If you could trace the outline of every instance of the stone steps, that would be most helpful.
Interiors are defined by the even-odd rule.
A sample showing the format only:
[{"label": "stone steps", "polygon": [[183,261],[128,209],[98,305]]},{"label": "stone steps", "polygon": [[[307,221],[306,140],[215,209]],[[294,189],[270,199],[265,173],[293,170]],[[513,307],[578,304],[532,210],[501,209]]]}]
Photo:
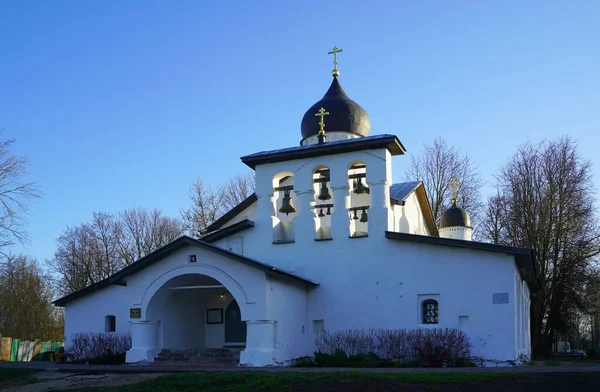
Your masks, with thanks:
[{"label": "stone steps", "polygon": [[200,366],[236,366],[239,362],[241,349],[235,348],[211,348],[207,349],[187,349],[183,350],[169,349],[164,349],[159,352],[153,361],[158,364],[175,364],[179,365],[192,364]]}]

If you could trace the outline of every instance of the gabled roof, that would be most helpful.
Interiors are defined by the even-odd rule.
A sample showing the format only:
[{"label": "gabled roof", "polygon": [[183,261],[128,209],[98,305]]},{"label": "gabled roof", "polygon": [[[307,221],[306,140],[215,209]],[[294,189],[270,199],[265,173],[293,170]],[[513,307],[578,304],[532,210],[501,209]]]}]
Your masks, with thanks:
[{"label": "gabled roof", "polygon": [[531,293],[537,292],[539,288],[538,266],[535,257],[535,253],[533,249],[512,247],[488,243],[445,238],[417,235],[386,231],[385,234],[387,239],[399,240],[452,247],[472,249],[493,252],[503,253],[514,256],[516,263],[521,275],[528,285]]},{"label": "gabled roof", "polygon": [[419,181],[410,181],[412,182],[395,183],[390,186],[390,197],[399,201],[403,201],[423,182]]},{"label": "gabled roof", "polygon": [[126,278],[140,270],[163,259],[186,246],[195,245],[214,253],[242,263],[254,268],[261,270],[270,275],[283,277],[313,286],[319,285],[319,283],[299,276],[266,263],[260,262],[216,246],[203,241],[197,240],[187,236],[183,236],[178,239],[133,263],[107,278],[91,285],[83,289],[58,299],[53,302],[56,306],[63,306],[71,301],[113,284],[122,284],[126,282]]},{"label": "gabled roof", "polygon": [[204,232],[212,232],[219,229],[237,215],[242,212],[251,205],[258,200],[258,199],[255,193],[253,193],[232,209],[226,213],[206,228]]},{"label": "gabled roof", "polygon": [[428,229],[431,236],[438,236],[438,230],[426,192],[426,190],[422,181],[412,181],[410,182],[398,183],[390,185],[390,198],[398,204],[402,204],[413,192],[415,192]]},{"label": "gabled roof", "polygon": [[381,135],[372,136],[328,142],[321,144],[314,144],[269,151],[264,151],[248,155],[241,157],[242,162],[253,169],[260,164],[272,163],[297,159],[310,158],[318,156],[372,149],[385,148],[389,150],[392,155],[402,155],[406,151],[400,140],[394,135],[385,134]]},{"label": "gabled roof", "polygon": [[240,232],[249,228],[254,227],[254,222],[248,219],[244,219],[244,220],[218,230],[209,233],[201,237],[200,240],[209,243],[213,243],[219,240]]}]

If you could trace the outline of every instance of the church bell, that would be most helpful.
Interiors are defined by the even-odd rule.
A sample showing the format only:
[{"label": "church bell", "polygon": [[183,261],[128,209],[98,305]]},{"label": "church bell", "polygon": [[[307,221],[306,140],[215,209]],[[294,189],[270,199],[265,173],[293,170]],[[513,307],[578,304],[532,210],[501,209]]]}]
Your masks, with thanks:
[{"label": "church bell", "polygon": [[319,217],[321,218],[325,216],[325,214],[322,207],[321,209],[320,207],[320,210],[318,216]]},{"label": "church bell", "polygon": [[367,192],[367,188],[364,185],[362,181],[362,178],[358,178],[355,186],[353,190],[354,193],[357,194],[363,194]]},{"label": "church bell", "polygon": [[331,196],[328,189],[326,181],[321,183],[321,188],[320,192],[318,196],[318,199],[322,201],[330,200],[331,198]]},{"label": "church bell", "polygon": [[368,217],[366,208],[363,208],[362,211],[360,219],[360,222],[365,223],[368,221]]},{"label": "church bell", "polygon": [[358,220],[359,218],[357,214],[357,210],[355,208],[353,212],[354,212],[352,219],[354,220]]},{"label": "church bell", "polygon": [[290,213],[295,213],[296,209],[293,207],[292,202],[290,195],[290,190],[286,189],[285,191],[284,189],[284,196],[282,200],[282,204],[280,210],[279,208],[279,212],[284,213],[287,215]]}]

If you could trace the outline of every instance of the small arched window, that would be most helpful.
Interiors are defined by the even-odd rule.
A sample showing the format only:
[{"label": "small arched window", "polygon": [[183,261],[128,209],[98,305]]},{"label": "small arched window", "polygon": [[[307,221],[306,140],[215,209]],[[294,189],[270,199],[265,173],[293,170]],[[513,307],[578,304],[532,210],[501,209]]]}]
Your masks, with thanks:
[{"label": "small arched window", "polygon": [[438,324],[439,306],[437,300],[429,299],[422,302],[422,324]]},{"label": "small arched window", "polygon": [[105,318],[105,332],[116,332],[116,317],[113,315],[107,315]]}]

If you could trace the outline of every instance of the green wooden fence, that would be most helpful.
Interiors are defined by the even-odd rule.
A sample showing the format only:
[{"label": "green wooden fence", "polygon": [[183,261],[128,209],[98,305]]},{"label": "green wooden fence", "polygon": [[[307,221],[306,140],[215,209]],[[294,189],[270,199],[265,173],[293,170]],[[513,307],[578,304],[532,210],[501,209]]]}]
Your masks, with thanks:
[{"label": "green wooden fence", "polygon": [[0,361],[9,361],[13,362],[18,361],[52,361],[52,353],[59,351],[64,343],[59,341],[24,340],[8,337],[0,337]]}]

